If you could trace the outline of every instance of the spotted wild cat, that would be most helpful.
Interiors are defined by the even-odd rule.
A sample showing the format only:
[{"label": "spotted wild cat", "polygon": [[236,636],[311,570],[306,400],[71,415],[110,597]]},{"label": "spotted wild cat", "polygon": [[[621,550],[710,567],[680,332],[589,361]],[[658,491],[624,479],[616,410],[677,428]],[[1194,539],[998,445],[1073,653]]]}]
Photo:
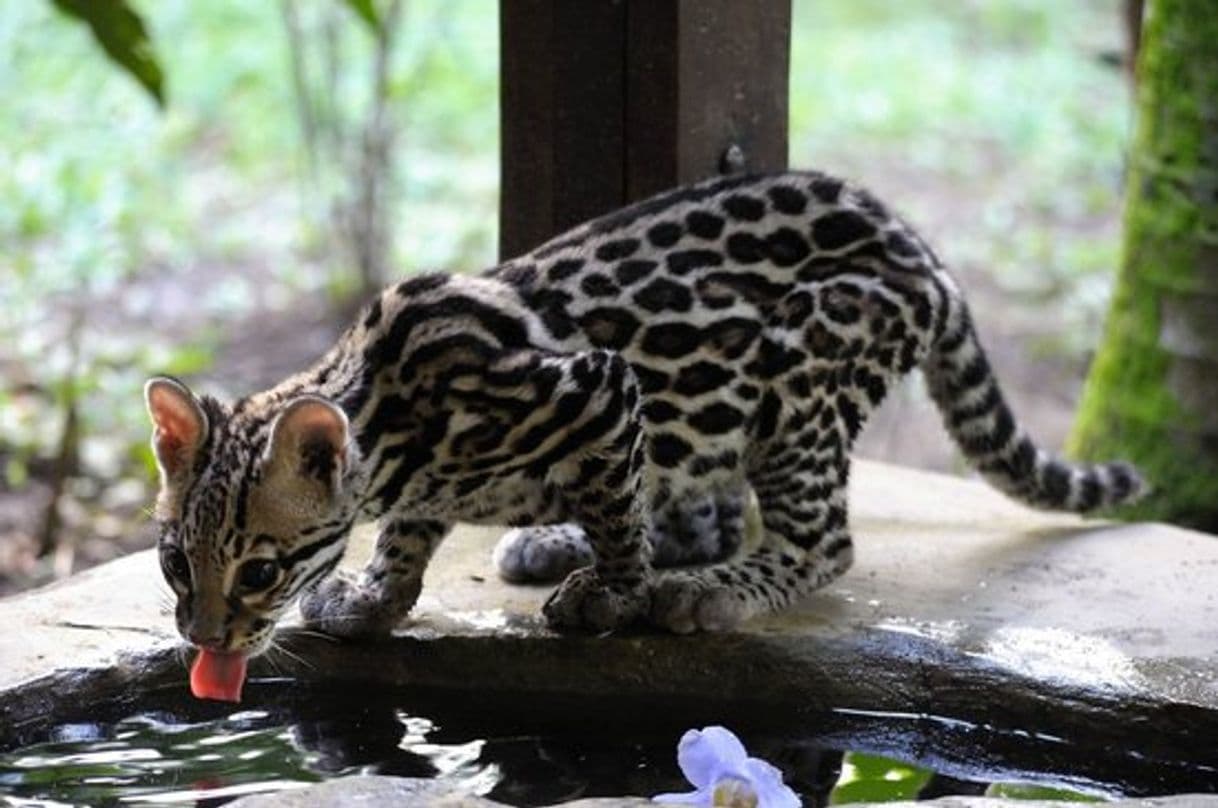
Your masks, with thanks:
[{"label": "spotted wild cat", "polygon": [[[1039,507],[1086,511],[1130,500],[1144,487],[1127,464],[1071,465],[1038,448],[1014,420],[985,359],[959,289],[921,238],[867,192],[819,172],[723,178],[676,190],[600,218],[479,276],[431,274],[414,277],[382,292],[317,365],[265,391],[227,405],[160,376],[145,387],[163,483],[157,505],[163,570],[178,597],[177,624],[186,639],[206,649],[246,657],[265,650],[278,615],[299,595],[306,621],[324,631],[347,636],[384,634],[411,609],[430,556],[456,521],[514,526],[495,551],[501,574],[512,580],[567,577],[543,608],[549,624],[561,629],[607,630],[644,617],[671,631],[715,630],[784,606],[841,575],[853,560],[845,497],[851,444],[894,380],[921,367],[953,438],[984,477],[1014,498]],[[375,519],[381,527],[373,558],[358,578],[333,574],[353,525]],[[755,493],[763,525],[761,545],[740,554],[744,502]],[[652,566],[704,565],[656,574]]]}]

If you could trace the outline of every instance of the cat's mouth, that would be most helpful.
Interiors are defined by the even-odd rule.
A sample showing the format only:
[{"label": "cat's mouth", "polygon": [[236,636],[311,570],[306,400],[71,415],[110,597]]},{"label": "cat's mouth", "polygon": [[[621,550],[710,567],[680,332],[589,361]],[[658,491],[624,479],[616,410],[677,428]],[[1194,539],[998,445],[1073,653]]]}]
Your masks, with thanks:
[{"label": "cat's mouth", "polygon": [[205,648],[200,648],[192,666],[190,678],[191,692],[196,698],[218,700],[236,703],[240,701],[242,688],[245,681],[248,657],[242,652],[220,652]]}]

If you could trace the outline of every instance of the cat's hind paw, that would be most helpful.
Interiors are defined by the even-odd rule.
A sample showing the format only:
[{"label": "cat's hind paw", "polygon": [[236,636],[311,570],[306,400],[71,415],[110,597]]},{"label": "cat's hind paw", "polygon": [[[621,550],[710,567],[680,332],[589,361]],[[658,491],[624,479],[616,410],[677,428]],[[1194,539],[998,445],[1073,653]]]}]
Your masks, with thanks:
[{"label": "cat's hind paw", "polygon": [[574,525],[549,525],[513,529],[506,532],[496,544],[493,555],[494,564],[501,578],[511,583],[548,583],[560,581],[571,572],[594,562],[594,554],[581,529]]},{"label": "cat's hind paw", "polygon": [[646,581],[633,585],[611,582],[602,582],[593,568],[588,567],[572,572],[543,606],[543,614],[551,627],[561,631],[580,631],[603,632],[610,631],[633,622],[646,614],[650,606],[649,587]]}]

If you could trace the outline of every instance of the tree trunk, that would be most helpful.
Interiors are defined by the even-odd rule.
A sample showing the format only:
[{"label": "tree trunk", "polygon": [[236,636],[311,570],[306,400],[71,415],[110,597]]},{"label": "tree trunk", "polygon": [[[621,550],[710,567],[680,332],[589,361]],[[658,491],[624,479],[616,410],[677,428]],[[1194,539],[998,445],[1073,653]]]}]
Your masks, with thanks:
[{"label": "tree trunk", "polygon": [[1137,121],[1131,152],[1124,231],[1123,262],[1103,342],[1092,366],[1072,440],[1072,451],[1087,459],[1122,457],[1134,461],[1149,478],[1155,493],[1122,515],[1165,520],[1218,532],[1218,44],[1218,19],[1212,0],[1149,0],[1138,61]]}]

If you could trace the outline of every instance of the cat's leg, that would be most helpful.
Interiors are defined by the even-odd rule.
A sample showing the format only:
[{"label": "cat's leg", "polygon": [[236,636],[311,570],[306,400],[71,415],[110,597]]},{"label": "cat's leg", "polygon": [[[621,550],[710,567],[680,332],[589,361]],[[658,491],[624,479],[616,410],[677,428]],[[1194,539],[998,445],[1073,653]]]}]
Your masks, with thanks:
[{"label": "cat's leg", "polygon": [[571,572],[542,609],[550,625],[560,629],[610,630],[644,616],[649,610],[652,579],[648,535],[650,519],[644,487],[644,438],[639,411],[640,395],[638,380],[622,356],[606,351],[593,351],[569,357],[562,369],[579,383],[580,398],[589,395],[584,409],[589,418],[576,424],[563,424],[562,455],[555,457],[546,478],[562,500],[562,519],[581,526],[596,557],[592,565]]},{"label": "cat's leg", "polygon": [[435,550],[451,526],[440,521],[403,519],[387,517],[382,519],[372,558],[360,573],[352,574],[342,572],[325,579],[302,599],[301,611],[307,626],[336,636],[351,637],[386,635],[409,613],[421,591],[423,573]]},{"label": "cat's leg", "polygon": [[832,581],[848,569],[854,557],[847,524],[846,481],[848,468],[844,450],[839,446],[829,448],[827,456],[790,445],[770,453],[763,463],[748,474],[760,504],[763,533],[760,545],[741,558],[693,571],[666,574],[657,584],[653,597],[652,620],[660,626],[678,632],[727,629],[750,617],[782,609],[800,597]]},{"label": "cat's leg", "polygon": [[718,490],[687,493],[676,496],[664,507],[656,510],[651,538],[653,546],[653,565],[658,568],[723,561],[739,550],[744,534],[744,505],[747,494],[743,486]]},{"label": "cat's leg", "polygon": [[562,524],[515,528],[505,533],[496,544],[493,555],[494,564],[501,578],[512,583],[547,583],[560,581],[571,572],[594,563],[595,556],[582,528],[575,524]]},{"label": "cat's leg", "polygon": [[[649,538],[653,548],[652,564],[657,568],[716,562],[726,559],[739,549],[744,535],[744,513],[745,491],[735,489],[682,495],[655,514]],[[513,583],[559,582],[573,570],[592,564],[595,556],[582,528],[573,523],[516,528],[506,532],[497,543],[493,555],[494,565],[503,579]]]}]

